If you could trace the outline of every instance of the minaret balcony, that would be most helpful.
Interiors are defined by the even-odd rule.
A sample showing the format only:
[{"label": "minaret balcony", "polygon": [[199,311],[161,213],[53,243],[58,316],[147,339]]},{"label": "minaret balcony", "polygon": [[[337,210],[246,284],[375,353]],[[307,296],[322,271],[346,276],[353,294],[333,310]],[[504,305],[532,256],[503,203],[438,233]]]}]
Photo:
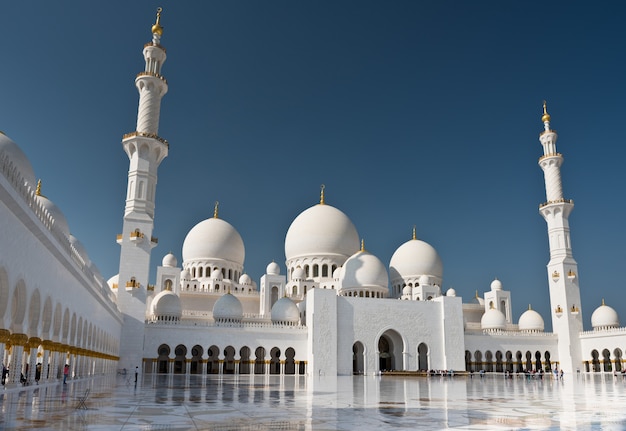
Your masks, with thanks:
[{"label": "minaret balcony", "polygon": [[562,158],[562,154],[560,153],[553,153],[549,154],[546,154],[540,157],[538,160],[540,162],[545,159],[550,158],[556,158],[554,157]]},{"label": "minaret balcony", "polygon": [[563,314],[563,309],[562,309],[559,304],[555,309],[555,314],[559,319]]},{"label": "minaret balcony", "polygon": [[570,313],[573,315],[578,315],[580,311],[579,308],[574,305],[573,304],[570,310]]},{"label": "minaret balcony", "polygon": [[539,208],[542,208],[553,204],[557,204],[562,203],[574,205],[574,201],[571,199],[566,199],[562,198],[564,199],[560,199],[548,201],[543,203],[539,205]]},{"label": "minaret balcony", "polygon": [[158,238],[156,237],[151,237],[151,243],[154,243],[152,244],[157,245],[158,243]]},{"label": "minaret balcony", "polygon": [[164,82],[166,85],[167,83],[167,81],[165,77],[159,74],[153,72],[147,71],[143,71],[139,73],[138,73],[136,77],[136,79],[141,77],[146,76],[157,78]]},{"label": "minaret balcony", "polygon": [[133,243],[137,244],[142,242],[144,238],[145,235],[137,229],[137,230],[131,232],[130,235],[130,239],[131,243]]},{"label": "minaret balcony", "polygon": [[165,145],[169,148],[169,144],[167,140],[164,139],[153,133],[135,131],[123,135],[122,140],[124,141],[131,138],[136,137],[143,137],[155,139]]},{"label": "minaret balcony", "polygon": [[126,282],[126,288],[125,286],[126,291],[132,291],[133,289],[137,289],[141,287],[140,283],[133,279],[129,280],[131,281]]}]

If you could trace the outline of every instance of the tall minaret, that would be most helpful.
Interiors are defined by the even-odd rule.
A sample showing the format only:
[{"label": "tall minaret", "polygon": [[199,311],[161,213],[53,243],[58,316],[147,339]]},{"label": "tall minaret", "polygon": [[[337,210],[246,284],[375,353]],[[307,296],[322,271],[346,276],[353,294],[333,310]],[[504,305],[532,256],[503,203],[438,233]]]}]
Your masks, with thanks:
[{"label": "tall minaret", "polygon": [[563,197],[560,167],[564,159],[556,150],[557,132],[550,129],[550,118],[544,101],[542,121],[544,125],[544,130],[540,135],[540,141],[543,148],[543,155],[538,162],[544,173],[547,202],[539,206],[541,214],[547,222],[548,230],[550,254],[550,260],[547,266],[553,331],[558,337],[558,352],[561,369],[567,372],[573,372],[582,366],[582,359],[579,335],[583,328],[582,321],[582,315],[577,265],[572,253],[568,218],[574,206],[573,201]]},{"label": "tall minaret", "polygon": [[147,287],[148,287],[151,249],[157,245],[157,239],[152,236],[154,222],[155,194],[157,179],[157,169],[162,160],[168,155],[168,142],[158,136],[158,130],[161,100],[168,88],[166,81],[161,74],[161,68],[166,59],[166,51],[159,43],[163,32],[160,22],[162,8],[157,8],[156,22],[152,27],[152,41],[144,45],[145,70],[137,75],[135,84],[139,92],[139,101],[136,130],[123,136],[122,145],[130,160],[127,191],[122,234],[118,235],[117,241],[121,246],[118,287],[117,291],[118,304],[123,314],[124,319],[120,343],[120,360],[119,367],[134,370],[136,366],[142,366]]}]

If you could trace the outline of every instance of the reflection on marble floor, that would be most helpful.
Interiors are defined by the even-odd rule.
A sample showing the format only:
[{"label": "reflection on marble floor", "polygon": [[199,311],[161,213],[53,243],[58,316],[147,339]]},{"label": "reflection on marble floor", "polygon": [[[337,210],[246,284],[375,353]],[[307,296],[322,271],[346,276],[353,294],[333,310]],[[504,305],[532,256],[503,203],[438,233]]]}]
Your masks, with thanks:
[{"label": "reflection on marble floor", "polygon": [[[366,376],[333,378],[292,376],[148,376],[136,386],[120,377],[100,378],[31,387],[0,391],[0,430],[175,430],[352,430],[413,429],[436,430],[451,429],[474,430],[622,430],[626,428],[626,381],[609,375],[591,375],[566,378],[563,382],[550,379],[527,380],[523,378],[505,379],[500,376],[473,377],[382,377]],[[91,391],[86,401],[87,409],[76,409],[80,398],[88,387]]]}]

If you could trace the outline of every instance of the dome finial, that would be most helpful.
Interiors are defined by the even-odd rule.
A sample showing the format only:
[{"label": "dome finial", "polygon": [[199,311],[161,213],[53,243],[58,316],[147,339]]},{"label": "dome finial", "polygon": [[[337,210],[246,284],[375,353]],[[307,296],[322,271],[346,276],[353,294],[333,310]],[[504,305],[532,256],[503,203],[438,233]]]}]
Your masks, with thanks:
[{"label": "dome finial", "polygon": [[532,310],[531,305],[530,303],[528,306],[528,310]]},{"label": "dome finial", "polygon": [[364,243],[364,239],[362,237],[361,242],[361,247],[360,251],[363,252],[365,251]]},{"label": "dome finial", "polygon": [[214,210],[214,218],[218,218],[218,211],[219,205],[219,201],[215,201]]},{"label": "dome finial", "polygon": [[41,188],[42,182],[40,178],[37,183],[36,190],[36,196],[42,196],[41,192]]},{"label": "dome finial", "polygon": [[163,33],[163,28],[160,24],[160,21],[162,9],[163,8],[159,7],[157,8],[156,21],[154,25],[153,25],[151,29],[152,33],[157,35],[161,37]]},{"label": "dome finial", "polygon": [[602,304],[600,305],[605,306],[605,301],[603,297],[602,300]]},{"label": "dome finial", "polygon": [[551,118],[547,111],[547,103],[544,99],[543,104],[543,111],[542,122],[547,123],[545,122],[549,122]]},{"label": "dome finial", "polygon": [[412,234],[412,240],[416,240],[416,225],[413,225]]},{"label": "dome finial", "polygon": [[324,194],[325,186],[324,184],[321,184],[320,189],[321,189],[320,196],[320,204],[323,205],[325,204],[325,198]]},{"label": "dome finial", "polygon": [[479,298],[478,291],[477,289],[475,292],[475,298]]}]

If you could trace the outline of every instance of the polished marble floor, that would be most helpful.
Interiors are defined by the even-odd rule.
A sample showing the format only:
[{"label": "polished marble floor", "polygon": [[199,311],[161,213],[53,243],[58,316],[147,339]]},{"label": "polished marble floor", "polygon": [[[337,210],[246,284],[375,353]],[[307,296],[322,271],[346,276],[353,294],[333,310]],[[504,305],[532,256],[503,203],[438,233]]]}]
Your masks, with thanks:
[{"label": "polished marble floor", "polygon": [[[123,376],[77,380],[64,385],[58,383],[0,391],[0,430],[173,430],[262,430],[446,430],[626,430],[626,381],[609,375],[571,376],[561,381],[518,378],[505,379],[501,376],[489,375],[485,377],[424,377],[364,376],[335,378],[292,376],[147,376],[137,384]],[[91,389],[84,408],[76,408],[86,389]]]}]

